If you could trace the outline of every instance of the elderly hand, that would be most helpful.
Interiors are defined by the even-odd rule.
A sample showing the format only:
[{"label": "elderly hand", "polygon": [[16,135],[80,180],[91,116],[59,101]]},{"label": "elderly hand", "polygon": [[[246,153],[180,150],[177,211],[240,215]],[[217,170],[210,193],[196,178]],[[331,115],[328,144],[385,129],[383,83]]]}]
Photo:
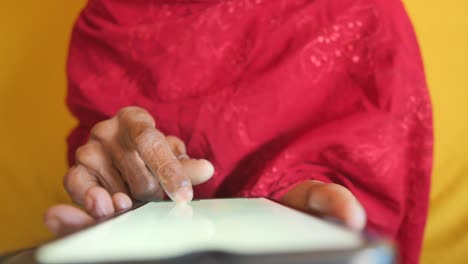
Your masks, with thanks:
[{"label": "elderly hand", "polygon": [[69,170],[64,179],[65,188],[74,202],[83,207],[84,211],[69,205],[58,205],[50,208],[45,215],[45,223],[51,231],[60,236],[79,230],[87,226],[94,224],[96,220],[108,218],[117,213],[130,209],[132,205],[132,200],[144,201],[163,200],[165,192],[174,202],[190,202],[194,196],[192,186],[206,181],[213,175],[214,169],[209,161],[190,159],[186,153],[185,145],[180,139],[170,136],[166,136],[156,129],[153,117],[144,109],[137,107],[128,107],[122,109],[116,116],[95,125],[91,132],[89,141],[76,151],[76,164]]}]

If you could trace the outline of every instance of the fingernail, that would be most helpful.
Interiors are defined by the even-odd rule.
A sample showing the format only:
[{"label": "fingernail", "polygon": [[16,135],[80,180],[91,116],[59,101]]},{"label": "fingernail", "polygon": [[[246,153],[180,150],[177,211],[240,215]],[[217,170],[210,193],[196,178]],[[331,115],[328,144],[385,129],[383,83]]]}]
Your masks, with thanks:
[{"label": "fingernail", "polygon": [[109,216],[113,214],[113,211],[109,208],[105,206],[102,202],[96,201],[95,202],[95,208],[96,214],[99,218],[103,218]]},{"label": "fingernail", "polygon": [[88,212],[92,215],[97,218],[103,218],[112,215],[114,212],[109,208],[105,206],[103,202],[96,198],[96,197],[89,196],[85,198],[86,200],[85,207],[87,211]]},{"label": "fingernail", "polygon": [[320,212],[323,212],[327,207],[327,202],[324,200],[323,199],[311,196],[309,199],[308,203],[310,208],[313,210]]},{"label": "fingernail", "polygon": [[117,211],[122,212],[120,211],[125,211],[131,208],[132,207],[132,203],[131,199],[127,196],[123,194],[123,195],[120,196],[120,198],[118,198],[115,206]]},{"label": "fingernail", "polygon": [[85,208],[87,212],[92,212],[94,211],[95,203],[94,199],[90,196],[88,194],[85,198]]},{"label": "fingernail", "polygon": [[57,236],[60,229],[60,223],[57,219],[53,218],[52,218],[45,221],[46,226],[48,227],[50,231],[54,233]]},{"label": "fingernail", "polygon": [[185,203],[186,203],[190,202],[193,198],[193,191],[187,188],[181,188],[173,195],[173,199],[176,204]]},{"label": "fingernail", "polygon": [[364,229],[367,220],[366,219],[366,214],[364,208],[360,205],[358,203],[357,207],[356,212],[350,220],[349,222],[349,226],[355,230],[361,231],[360,230]]}]

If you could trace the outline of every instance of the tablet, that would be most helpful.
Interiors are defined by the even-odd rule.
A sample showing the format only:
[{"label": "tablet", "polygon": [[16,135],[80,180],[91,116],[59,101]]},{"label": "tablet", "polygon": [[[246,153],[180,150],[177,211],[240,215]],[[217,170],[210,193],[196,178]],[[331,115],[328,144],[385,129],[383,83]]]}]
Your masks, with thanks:
[{"label": "tablet", "polygon": [[64,238],[54,241],[39,248],[35,257],[39,263],[351,263],[391,264],[394,260],[394,252],[392,246],[385,241],[373,239],[361,234],[284,206],[267,199],[242,199],[197,200],[185,205],[176,205],[170,201],[152,202],[102,223]]}]

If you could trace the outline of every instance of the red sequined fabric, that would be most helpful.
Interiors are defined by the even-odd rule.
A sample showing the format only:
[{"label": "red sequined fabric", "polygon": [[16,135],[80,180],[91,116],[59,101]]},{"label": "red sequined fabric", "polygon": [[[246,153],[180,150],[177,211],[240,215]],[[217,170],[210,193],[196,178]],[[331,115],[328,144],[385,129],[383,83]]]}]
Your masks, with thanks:
[{"label": "red sequined fabric", "polygon": [[432,160],[432,112],[419,51],[412,27],[401,2],[397,0],[168,0],[153,1],[145,0],[91,0],[80,15],[73,32],[68,63],[69,88],[67,104],[80,123],[69,137],[69,161],[74,164],[73,152],[84,143],[93,124],[112,116],[124,106],[137,105],[145,108],[154,115],[159,129],[164,133],[178,136],[186,143],[190,157],[209,159],[217,169],[213,179],[195,189],[196,198],[245,196],[250,197],[266,196],[276,200],[297,183],[312,179],[341,184],[349,188],[367,210],[369,229],[394,237],[401,248],[402,263],[417,263],[426,219]]}]

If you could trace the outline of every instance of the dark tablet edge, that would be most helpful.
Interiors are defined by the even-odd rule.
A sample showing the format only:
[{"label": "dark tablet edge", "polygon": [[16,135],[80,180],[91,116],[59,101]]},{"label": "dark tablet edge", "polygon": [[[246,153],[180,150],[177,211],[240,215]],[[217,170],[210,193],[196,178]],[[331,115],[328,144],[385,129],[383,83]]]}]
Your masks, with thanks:
[{"label": "dark tablet edge", "polygon": [[[172,258],[162,259],[134,260],[95,262],[101,264],[177,264],[200,263],[205,263],[210,264],[214,263],[233,264],[327,264],[391,264],[395,263],[396,257],[392,249],[391,245],[381,242],[376,243],[371,243],[354,249],[332,250],[321,250],[306,252],[273,253],[267,254],[237,254],[220,251],[207,251],[190,253]],[[68,264],[86,264],[92,262],[74,262]],[[43,263],[37,262],[41,264],[57,264],[53,262],[49,263]]]}]

